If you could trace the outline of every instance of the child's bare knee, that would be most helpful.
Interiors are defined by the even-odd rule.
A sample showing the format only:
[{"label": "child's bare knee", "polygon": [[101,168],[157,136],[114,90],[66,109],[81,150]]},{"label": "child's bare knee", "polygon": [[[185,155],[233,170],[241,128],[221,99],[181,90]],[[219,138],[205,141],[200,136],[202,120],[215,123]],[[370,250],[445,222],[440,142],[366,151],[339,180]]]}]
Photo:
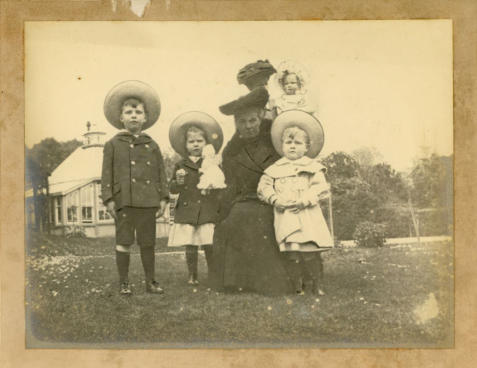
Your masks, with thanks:
[{"label": "child's bare knee", "polygon": [[116,245],[116,251],[124,253],[131,253],[131,245]]}]

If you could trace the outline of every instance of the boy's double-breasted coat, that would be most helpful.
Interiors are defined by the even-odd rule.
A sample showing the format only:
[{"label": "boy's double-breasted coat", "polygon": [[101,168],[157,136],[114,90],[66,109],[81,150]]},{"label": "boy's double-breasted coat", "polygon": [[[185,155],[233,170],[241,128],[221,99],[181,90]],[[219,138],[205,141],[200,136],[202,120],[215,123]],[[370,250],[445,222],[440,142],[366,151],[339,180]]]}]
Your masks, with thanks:
[{"label": "boy's double-breasted coat", "polygon": [[[180,194],[176,205],[174,219],[175,223],[195,225],[200,225],[208,223],[217,223],[219,204],[217,190],[212,190],[209,194],[203,195],[197,187],[200,177],[199,169],[203,160],[201,159],[195,163],[187,158],[178,162],[175,167],[173,177],[170,184],[170,192],[174,194]],[[181,169],[186,172],[183,185],[179,185],[176,180],[176,172]]]},{"label": "boy's double-breasted coat", "polygon": [[126,206],[144,208],[159,207],[160,201],[168,199],[168,193],[167,182],[162,154],[157,144],[149,135],[142,133],[136,137],[128,132],[120,132],[105,144],[104,148],[102,172],[102,200],[106,204],[113,199],[116,210]]}]

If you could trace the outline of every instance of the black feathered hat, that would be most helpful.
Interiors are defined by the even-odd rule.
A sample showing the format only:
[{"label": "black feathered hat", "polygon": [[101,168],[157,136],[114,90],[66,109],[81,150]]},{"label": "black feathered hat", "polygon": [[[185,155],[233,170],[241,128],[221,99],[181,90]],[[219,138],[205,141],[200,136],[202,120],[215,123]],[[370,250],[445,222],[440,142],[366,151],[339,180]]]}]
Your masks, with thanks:
[{"label": "black feathered hat", "polygon": [[223,114],[228,115],[235,115],[240,112],[246,110],[250,109],[255,108],[263,109],[267,103],[269,98],[268,91],[263,87],[258,87],[246,95],[242,96],[235,100],[223,105],[218,108]]}]

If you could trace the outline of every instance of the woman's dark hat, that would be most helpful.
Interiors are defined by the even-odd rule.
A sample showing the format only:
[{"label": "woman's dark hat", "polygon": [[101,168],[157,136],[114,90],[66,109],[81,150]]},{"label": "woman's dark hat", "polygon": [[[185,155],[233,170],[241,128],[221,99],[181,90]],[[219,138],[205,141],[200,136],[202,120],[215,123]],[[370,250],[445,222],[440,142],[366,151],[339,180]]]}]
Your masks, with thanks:
[{"label": "woman's dark hat", "polygon": [[196,126],[204,130],[206,137],[208,143],[213,145],[216,152],[218,153],[223,143],[223,133],[221,127],[214,118],[204,112],[196,111],[191,111],[182,114],[175,118],[170,127],[169,132],[169,138],[172,148],[183,157],[187,157],[188,153],[186,149],[186,131],[192,126]]},{"label": "woman's dark hat", "polygon": [[219,107],[219,109],[223,114],[228,115],[235,115],[240,112],[254,108],[264,108],[268,101],[269,97],[268,91],[264,87],[260,87],[253,90],[245,96],[242,96],[235,100]]},{"label": "woman's dark hat", "polygon": [[120,119],[123,103],[128,99],[135,98],[141,101],[144,105],[147,115],[147,122],[142,126],[142,130],[148,129],[150,127],[158,120],[160,114],[161,108],[159,97],[153,88],[144,82],[134,80],[130,80],[119,83],[110,90],[105,99],[104,104],[104,114],[108,121],[115,127],[122,130],[124,127]]},{"label": "woman's dark hat", "polygon": [[268,60],[259,60],[255,62],[248,64],[239,70],[237,76],[237,80],[239,84],[244,84],[248,86],[253,79],[257,79],[257,77],[269,78],[273,74],[277,71],[275,69]]},{"label": "woman's dark hat", "polygon": [[285,129],[289,127],[296,126],[304,130],[307,134],[310,140],[310,145],[306,155],[311,158],[315,158],[322,150],[324,143],[324,132],[321,123],[312,115],[306,112],[299,110],[287,110],[276,117],[272,124],[271,131],[271,137],[274,148],[281,156],[285,156],[282,149],[282,136]]}]

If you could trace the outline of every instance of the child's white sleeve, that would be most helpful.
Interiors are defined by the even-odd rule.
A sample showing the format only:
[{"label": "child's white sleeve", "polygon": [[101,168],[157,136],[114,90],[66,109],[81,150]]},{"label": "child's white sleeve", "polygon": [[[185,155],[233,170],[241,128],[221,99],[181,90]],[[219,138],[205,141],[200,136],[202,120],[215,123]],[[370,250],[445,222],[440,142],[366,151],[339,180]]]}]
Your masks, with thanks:
[{"label": "child's white sleeve", "polygon": [[302,200],[305,206],[313,206],[317,205],[320,199],[323,199],[328,197],[330,193],[330,186],[327,182],[325,177],[323,171],[315,173],[311,179],[309,190],[305,191],[302,197]]},{"label": "child's white sleeve", "polygon": [[273,205],[277,198],[276,191],[275,193],[274,186],[274,179],[265,173],[260,179],[257,189],[257,192],[259,199],[263,201],[272,205]]}]

